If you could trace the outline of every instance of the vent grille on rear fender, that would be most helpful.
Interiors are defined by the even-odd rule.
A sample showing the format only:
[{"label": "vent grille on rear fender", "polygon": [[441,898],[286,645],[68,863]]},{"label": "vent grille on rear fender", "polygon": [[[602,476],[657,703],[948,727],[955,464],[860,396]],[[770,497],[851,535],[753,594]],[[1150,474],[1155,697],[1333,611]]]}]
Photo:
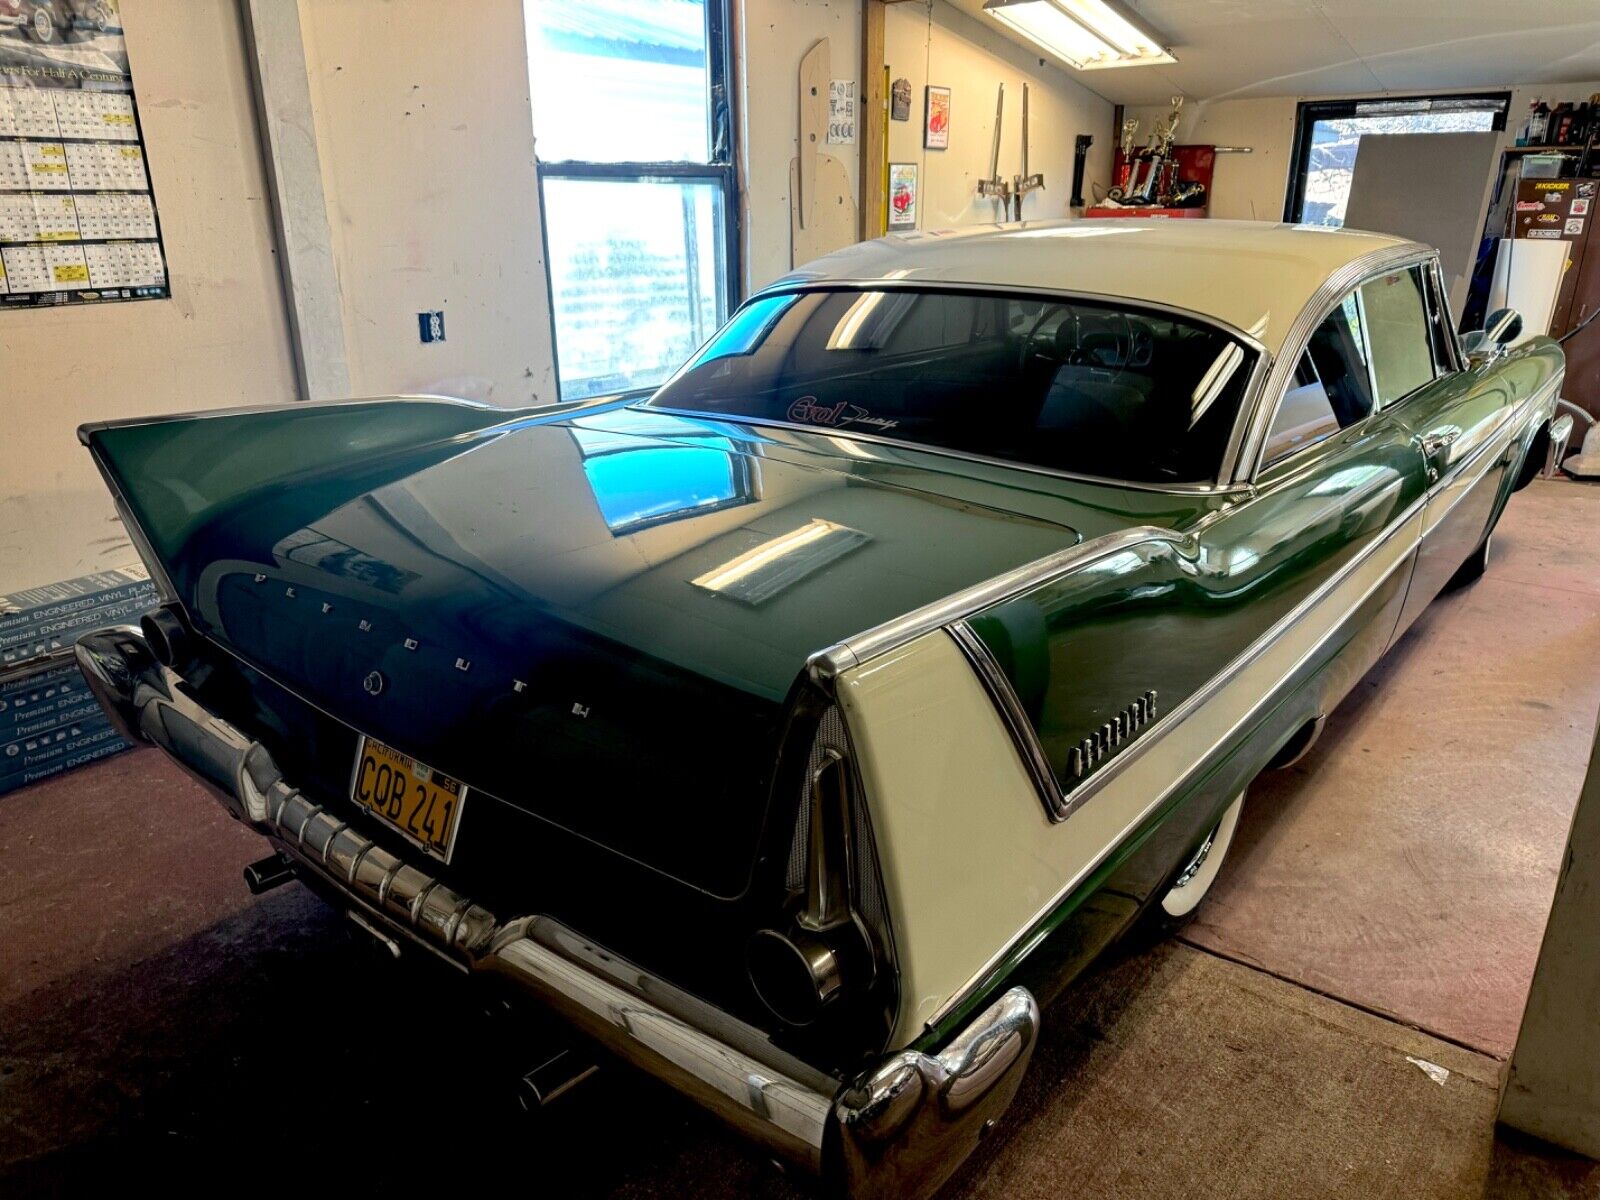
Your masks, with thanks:
[{"label": "vent grille on rear fender", "polygon": [[[830,706],[820,717],[808,759],[786,873],[786,887],[792,894],[804,891],[811,810],[808,780],[823,766],[827,752],[832,750],[850,759],[850,745],[844,721],[837,706]],[[864,799],[854,787],[851,798],[854,855],[853,868],[853,907],[868,927],[881,934],[886,928],[886,907]]]}]

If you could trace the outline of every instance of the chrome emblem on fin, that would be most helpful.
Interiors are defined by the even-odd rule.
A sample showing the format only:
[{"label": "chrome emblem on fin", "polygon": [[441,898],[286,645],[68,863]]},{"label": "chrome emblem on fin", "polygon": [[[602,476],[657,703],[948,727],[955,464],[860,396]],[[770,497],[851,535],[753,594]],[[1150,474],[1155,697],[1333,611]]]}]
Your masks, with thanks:
[{"label": "chrome emblem on fin", "polygon": [[1067,765],[1068,772],[1074,780],[1080,780],[1124,744],[1132,740],[1156,715],[1156,691],[1150,690],[1121,710],[1069,750]]}]

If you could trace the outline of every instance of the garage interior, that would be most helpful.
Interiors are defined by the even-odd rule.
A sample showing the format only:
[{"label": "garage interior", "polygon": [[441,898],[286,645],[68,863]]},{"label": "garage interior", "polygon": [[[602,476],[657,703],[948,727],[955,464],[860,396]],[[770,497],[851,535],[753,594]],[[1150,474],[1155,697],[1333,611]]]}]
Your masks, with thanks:
[{"label": "garage interior", "polygon": [[[1600,712],[1600,491],[1585,480],[1583,439],[1600,405],[1600,253],[1582,183],[1600,177],[1600,12],[1581,2],[1515,6],[1478,0],[1132,0],[1120,9],[1159,34],[1167,55],[1115,69],[1073,67],[977,0],[174,0],[0,2],[0,87],[37,92],[40,64],[133,81],[122,153],[144,154],[149,234],[1,234],[0,352],[10,432],[0,454],[0,738],[38,767],[0,768],[0,1195],[78,1195],[130,1178],[378,1193],[403,1186],[533,1187],[558,1196],[809,1196],[817,1192],[657,1082],[609,1065],[550,1105],[529,1104],[521,1079],[536,1064],[540,1033],[404,956],[398,962],[298,883],[253,896],[240,878],[263,844],[155,748],[127,746],[87,703],[70,652],[79,633],[136,619],[154,591],[75,431],[82,422],[348,396],[450,395],[512,409],[658,385],[752,293],[812,257],[866,238],[1020,219],[1388,221],[1385,229],[1440,246],[1453,313],[1467,331],[1504,303],[1522,312],[1527,335],[1567,336],[1570,437],[1507,507],[1484,578],[1443,594],[1333,714],[1305,758],[1253,784],[1227,863],[1196,921],[1170,940],[1122,945],[1051,1009],[1016,1106],[941,1194],[1034,1197],[1595,1197],[1600,1182],[1599,1014],[1575,987],[1542,1002],[1575,1052],[1567,1135],[1500,1118],[1535,975],[1562,943],[1547,923],[1564,874],[1581,929],[1597,915],[1576,824]],[[1171,204],[1138,204],[1125,150],[1158,144],[1166,126]],[[95,277],[123,245],[155,248],[141,275]],[[1544,183],[1563,196],[1559,228],[1520,221]],[[1,108],[0,148],[50,145]],[[694,70],[709,110],[684,112],[673,71]],[[0,174],[0,202],[47,190]],[[78,238],[84,274],[61,276],[57,257]],[[27,284],[28,252],[57,283]],[[1573,974],[1594,980],[1592,934]]]}]

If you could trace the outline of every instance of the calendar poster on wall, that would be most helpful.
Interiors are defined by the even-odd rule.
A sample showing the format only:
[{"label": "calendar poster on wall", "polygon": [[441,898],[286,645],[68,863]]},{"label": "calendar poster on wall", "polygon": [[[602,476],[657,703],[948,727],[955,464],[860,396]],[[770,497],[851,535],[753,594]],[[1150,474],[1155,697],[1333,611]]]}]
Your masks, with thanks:
[{"label": "calendar poster on wall", "polygon": [[51,3],[0,1],[0,308],[166,298],[170,293],[159,224],[116,0],[55,0]]}]

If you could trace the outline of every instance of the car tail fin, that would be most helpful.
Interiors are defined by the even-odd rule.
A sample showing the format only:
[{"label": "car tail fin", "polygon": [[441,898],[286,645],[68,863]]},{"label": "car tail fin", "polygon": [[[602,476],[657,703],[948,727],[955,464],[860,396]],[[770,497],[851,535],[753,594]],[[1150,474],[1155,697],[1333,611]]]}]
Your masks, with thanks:
[{"label": "car tail fin", "polygon": [[484,431],[528,415],[448,398],[396,397],[386,399],[297,404],[82,426],[78,437],[90,448],[142,557],[171,599],[184,600],[205,555],[196,553],[201,532],[268,493],[278,496],[291,489],[309,506],[331,507],[384,481],[463,451]]}]

